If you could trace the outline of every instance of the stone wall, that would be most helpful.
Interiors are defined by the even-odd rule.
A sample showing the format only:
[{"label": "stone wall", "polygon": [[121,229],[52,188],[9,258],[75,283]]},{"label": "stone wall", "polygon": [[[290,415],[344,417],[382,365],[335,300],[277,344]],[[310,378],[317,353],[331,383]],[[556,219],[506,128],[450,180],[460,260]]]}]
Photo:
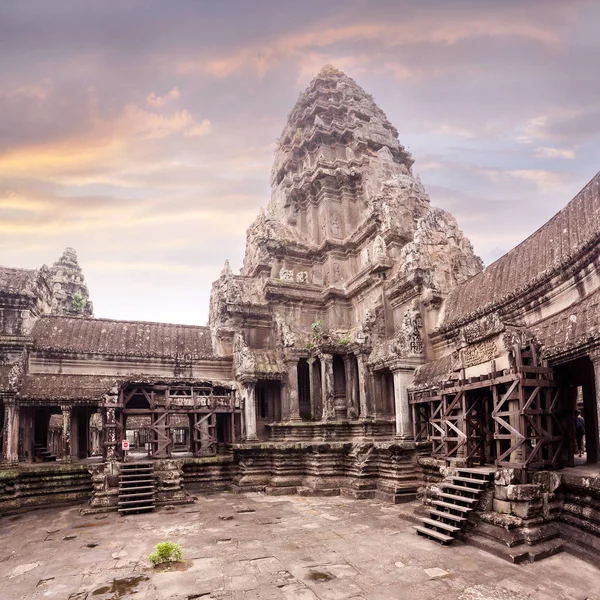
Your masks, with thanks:
[{"label": "stone wall", "polygon": [[86,466],[78,465],[54,465],[50,467],[29,468],[17,470],[0,470],[0,514],[5,514],[21,510],[59,506],[74,503],[86,503],[91,499],[93,489],[91,476]]}]

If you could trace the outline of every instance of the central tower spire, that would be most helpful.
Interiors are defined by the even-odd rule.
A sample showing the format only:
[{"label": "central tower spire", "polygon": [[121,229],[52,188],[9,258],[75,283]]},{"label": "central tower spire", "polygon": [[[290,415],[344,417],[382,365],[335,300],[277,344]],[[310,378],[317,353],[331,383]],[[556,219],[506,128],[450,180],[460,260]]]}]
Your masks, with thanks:
[{"label": "central tower spire", "polygon": [[[328,239],[343,239],[352,233],[358,225],[359,216],[379,190],[382,173],[386,180],[395,175],[409,173],[413,162],[411,155],[398,140],[398,132],[370,96],[352,79],[331,65],[326,65],[301,95],[291,112],[278,142],[272,173],[272,194],[268,212],[281,222],[299,231],[301,236],[319,245]],[[318,227],[310,227],[308,221],[318,222]]]}]

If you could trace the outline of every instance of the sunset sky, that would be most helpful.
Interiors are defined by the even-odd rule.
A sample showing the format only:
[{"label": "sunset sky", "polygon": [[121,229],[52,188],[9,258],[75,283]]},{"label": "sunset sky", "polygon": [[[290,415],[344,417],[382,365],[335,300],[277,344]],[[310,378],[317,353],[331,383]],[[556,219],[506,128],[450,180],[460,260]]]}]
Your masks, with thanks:
[{"label": "sunset sky", "polygon": [[217,278],[227,257],[235,270],[241,266],[246,229],[270,196],[269,178],[275,142],[300,91],[327,62],[343,70],[371,94],[398,130],[401,142],[408,147],[433,203],[453,213],[486,265],[526,237],[562,207],[600,168],[600,1],[542,0],[318,0],[0,0],[0,265],[33,268],[54,262],[68,245],[76,248],[99,317],[206,324],[211,281]]}]

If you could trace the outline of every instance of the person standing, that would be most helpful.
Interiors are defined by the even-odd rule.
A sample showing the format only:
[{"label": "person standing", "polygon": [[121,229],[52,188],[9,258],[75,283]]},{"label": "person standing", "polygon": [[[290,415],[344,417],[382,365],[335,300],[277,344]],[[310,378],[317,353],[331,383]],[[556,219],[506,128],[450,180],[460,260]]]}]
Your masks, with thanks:
[{"label": "person standing", "polygon": [[582,456],[583,448],[583,440],[585,433],[585,423],[580,410],[576,410],[576,414],[574,418],[575,432],[578,454],[579,458]]}]

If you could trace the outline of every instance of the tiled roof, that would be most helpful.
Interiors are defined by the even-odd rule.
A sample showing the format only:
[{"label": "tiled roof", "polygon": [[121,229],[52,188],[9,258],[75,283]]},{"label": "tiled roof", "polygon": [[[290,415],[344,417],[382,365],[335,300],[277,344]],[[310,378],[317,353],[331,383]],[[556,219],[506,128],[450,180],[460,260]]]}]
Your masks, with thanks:
[{"label": "tiled roof", "polygon": [[90,354],[168,358],[197,359],[213,357],[213,352],[210,331],[208,327],[177,325],[158,323],[72,317],[44,316],[37,321],[31,334],[35,340],[35,349]]},{"label": "tiled roof", "polygon": [[23,269],[11,268],[0,266],[0,293],[28,295],[32,295],[31,288],[32,282],[36,279],[38,271],[31,269]]},{"label": "tiled roof", "polygon": [[536,324],[532,329],[537,338],[543,345],[543,353],[545,358],[553,358],[578,347],[584,347],[590,344],[597,344],[600,340],[600,289],[577,303],[550,317]]},{"label": "tiled roof", "polygon": [[440,382],[451,379],[453,374],[452,365],[452,356],[449,354],[441,358],[427,363],[417,368],[415,372],[411,388],[416,389],[439,385]]},{"label": "tiled roof", "polygon": [[45,374],[33,373],[25,376],[21,387],[17,395],[18,399],[29,400],[77,401],[100,401],[105,394],[120,381],[118,377],[111,377],[92,375],[65,375]]},{"label": "tiled roof", "polygon": [[[528,289],[533,289],[566,265],[582,251],[600,241],[600,172],[562,210],[524,241],[482,271],[454,289],[449,295],[446,301],[443,328],[462,320],[477,312],[484,312]],[[519,215],[512,215],[516,220]]]}]

